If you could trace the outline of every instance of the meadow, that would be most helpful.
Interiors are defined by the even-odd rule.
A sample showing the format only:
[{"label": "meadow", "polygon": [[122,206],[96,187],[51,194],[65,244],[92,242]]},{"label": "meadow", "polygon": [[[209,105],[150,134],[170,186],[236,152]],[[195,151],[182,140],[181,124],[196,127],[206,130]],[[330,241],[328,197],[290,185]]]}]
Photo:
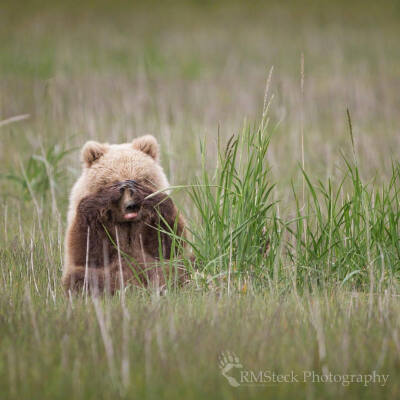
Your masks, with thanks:
[{"label": "meadow", "polygon": [[[0,4],[0,311],[0,399],[179,398],[189,399],[328,398],[398,398],[400,394],[400,238],[400,95],[400,3],[396,1],[228,1],[175,1],[157,2],[25,0]],[[131,288],[113,297],[67,296],[61,287],[68,192],[80,172],[79,149],[88,140],[123,143],[148,132],[156,136],[161,145],[163,166],[173,186],[172,196],[188,220],[189,245],[197,264],[184,260],[191,277],[185,287],[169,287],[164,296],[151,289]],[[292,379],[285,382],[272,379],[273,374]]]}]

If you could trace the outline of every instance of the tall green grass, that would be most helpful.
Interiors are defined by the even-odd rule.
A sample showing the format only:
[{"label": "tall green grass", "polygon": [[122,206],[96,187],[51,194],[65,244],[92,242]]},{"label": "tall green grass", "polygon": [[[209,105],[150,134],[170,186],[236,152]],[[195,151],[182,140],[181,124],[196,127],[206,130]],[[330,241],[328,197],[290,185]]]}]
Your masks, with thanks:
[{"label": "tall green grass", "polygon": [[249,276],[262,277],[264,261],[270,242],[267,227],[270,221],[274,204],[271,194],[273,189],[267,164],[267,154],[269,139],[261,129],[254,130],[247,126],[240,136],[232,136],[225,147],[219,147],[217,164],[214,171],[209,172],[205,165],[204,146],[202,173],[195,181],[189,192],[191,200],[199,216],[198,222],[192,229],[193,241],[192,245],[200,270],[212,280],[216,278],[224,278],[228,280],[228,291],[231,279],[243,276]]},{"label": "tall green grass", "polygon": [[303,207],[295,192],[297,220],[295,224],[286,224],[287,229],[296,241],[288,245],[289,259],[297,265],[297,273],[300,283],[307,276],[311,275],[323,282],[335,281],[341,284],[349,284],[362,290],[372,285],[378,285],[381,289],[383,283],[396,283],[400,269],[400,242],[399,238],[400,222],[399,196],[400,182],[400,167],[398,163],[393,164],[392,175],[388,184],[374,185],[370,182],[364,183],[361,178],[358,167],[345,160],[346,168],[338,184],[334,184],[330,178],[326,184],[321,182],[313,183],[309,175],[303,170],[303,174],[306,181],[307,199]]},{"label": "tall green grass", "polygon": [[275,183],[268,162],[268,147],[271,140],[266,128],[261,126],[257,128],[246,126],[240,134],[232,137],[225,146],[219,144],[218,159],[214,168],[206,166],[205,146],[202,147],[203,159],[202,171],[189,191],[190,197],[198,217],[191,229],[193,240],[192,245],[197,261],[197,266],[206,282],[224,282],[229,290],[232,283],[236,288],[245,280],[262,289],[280,282],[301,287],[311,280],[319,284],[345,285],[362,290],[397,284],[400,268],[400,208],[399,204],[400,176],[400,164],[393,161],[391,177],[388,182],[379,183],[362,179],[356,160],[350,161],[343,156],[343,166],[338,179],[329,178],[327,182],[313,181],[312,175],[298,167],[304,180],[303,191],[292,185],[292,207],[282,212],[281,201],[274,192]]}]

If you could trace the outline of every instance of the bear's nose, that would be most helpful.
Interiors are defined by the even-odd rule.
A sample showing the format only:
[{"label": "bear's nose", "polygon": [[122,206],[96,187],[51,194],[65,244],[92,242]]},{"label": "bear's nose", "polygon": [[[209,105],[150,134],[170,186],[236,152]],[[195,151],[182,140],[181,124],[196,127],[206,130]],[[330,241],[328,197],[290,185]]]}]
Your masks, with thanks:
[{"label": "bear's nose", "polygon": [[125,207],[126,211],[129,212],[137,211],[138,207],[138,203],[137,205],[136,202],[132,201],[128,203],[127,203]]}]

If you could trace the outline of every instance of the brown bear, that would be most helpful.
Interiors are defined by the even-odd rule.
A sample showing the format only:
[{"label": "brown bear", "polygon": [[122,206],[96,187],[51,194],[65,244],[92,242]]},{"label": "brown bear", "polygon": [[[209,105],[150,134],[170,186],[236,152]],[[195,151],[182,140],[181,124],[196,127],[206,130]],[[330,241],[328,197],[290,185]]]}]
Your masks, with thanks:
[{"label": "brown bear", "polygon": [[173,263],[166,262],[174,257],[182,250],[185,224],[183,219],[169,196],[165,194],[165,189],[170,185],[159,162],[159,147],[155,138],[149,134],[124,144],[103,144],[92,141],[86,143],[82,150],[83,172],[71,191],[65,246],[65,262],[62,280],[64,289],[74,291],[85,289],[92,293],[105,291],[112,294],[128,285],[154,286],[161,289],[168,282],[181,282],[185,272]]}]

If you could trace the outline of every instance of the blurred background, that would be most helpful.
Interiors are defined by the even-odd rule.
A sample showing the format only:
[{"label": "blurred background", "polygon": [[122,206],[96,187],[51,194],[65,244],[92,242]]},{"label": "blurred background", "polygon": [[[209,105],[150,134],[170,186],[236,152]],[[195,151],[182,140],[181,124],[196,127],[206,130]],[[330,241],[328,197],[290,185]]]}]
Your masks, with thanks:
[{"label": "blurred background", "polygon": [[[163,165],[174,184],[189,183],[200,163],[199,141],[206,140],[208,159],[214,162],[218,131],[223,140],[240,131],[244,123],[257,124],[262,113],[266,83],[269,72],[273,68],[269,94],[273,97],[269,112],[272,138],[270,160],[275,178],[285,187],[296,177],[302,156],[301,135],[303,131],[305,167],[320,177],[334,176],[341,163],[341,152],[352,154],[346,110],[350,109],[358,157],[365,177],[385,177],[390,170],[392,158],[398,158],[400,146],[400,1],[235,1],[96,1],[2,0],[0,7],[0,122],[15,116],[29,114],[29,119],[0,126],[0,173],[5,174],[15,171],[33,154],[42,154],[56,146],[66,150],[79,148],[89,139],[112,142],[126,141],[144,133],[153,133],[162,143]],[[58,190],[66,192],[79,172],[78,152],[74,151],[66,155],[69,163],[64,163],[67,183]],[[2,182],[3,193],[11,191]]]}]

